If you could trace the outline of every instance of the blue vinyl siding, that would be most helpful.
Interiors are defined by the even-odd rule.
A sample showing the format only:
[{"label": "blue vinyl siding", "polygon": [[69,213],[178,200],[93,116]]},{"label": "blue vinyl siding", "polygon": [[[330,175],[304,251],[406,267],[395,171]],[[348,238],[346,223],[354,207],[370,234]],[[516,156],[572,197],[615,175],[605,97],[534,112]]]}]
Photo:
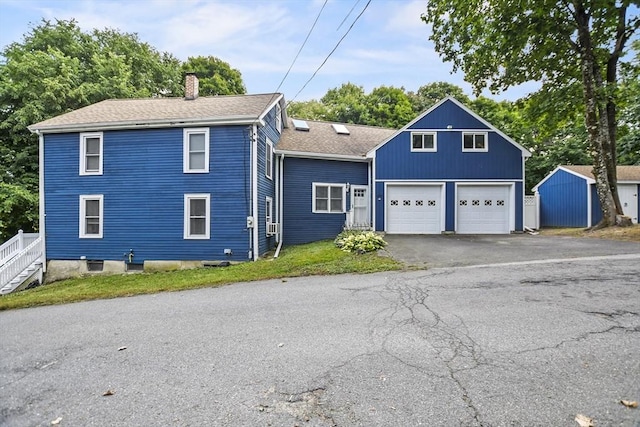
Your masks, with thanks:
[{"label": "blue vinyl siding", "polygon": [[[250,153],[248,127],[244,126],[210,127],[210,174],[183,174],[183,128],[133,130],[104,132],[104,174],[100,176],[79,176],[79,135],[75,133],[45,135],[45,192],[47,253],[48,259],[79,259],[82,255],[89,259],[124,260],[124,254],[133,249],[135,253],[134,263],[149,260],[214,260],[219,259],[246,260],[249,247],[249,232],[246,228],[246,218],[250,213]],[[209,193],[211,200],[211,238],[207,240],[183,240],[184,212],[184,195],[188,193]],[[104,227],[102,239],[82,239],[78,238],[79,195],[104,194]],[[234,252],[231,257],[222,254],[226,247]]]},{"label": "blue vinyl siding", "polygon": [[376,179],[383,180],[394,179],[417,180],[429,179],[438,180],[454,180],[465,179],[484,180],[507,179],[522,179],[522,152],[495,132],[488,132],[488,152],[462,152],[462,131],[443,131],[437,133],[437,152],[411,152],[411,134],[409,130],[399,134],[376,151]]},{"label": "blue vinyl siding", "polygon": [[[346,217],[344,213],[312,213],[312,184],[316,182],[358,185],[368,185],[368,163],[305,159],[284,157],[284,228],[283,237],[286,245],[305,243],[325,239],[334,238],[343,228]],[[346,193],[348,211],[349,207],[350,194]]]},{"label": "blue vinyl siding", "polygon": [[455,182],[448,182],[445,187],[446,207],[445,231],[455,231],[455,221],[456,201],[455,197],[456,191]]},{"label": "blue vinyl siding", "polygon": [[271,197],[273,201],[273,213],[275,218],[277,211],[276,207],[275,186],[277,178],[277,171],[275,154],[272,158],[272,179],[266,178],[266,139],[269,138],[273,145],[274,151],[280,138],[280,134],[275,127],[275,106],[265,116],[265,126],[258,129],[258,207],[256,216],[258,231],[258,254],[261,255],[274,248],[276,244],[276,236],[266,237],[266,197]]},{"label": "blue vinyl siding", "polygon": [[[548,179],[537,188],[540,195],[540,220],[541,226],[562,227],[587,227],[587,214],[588,210],[587,201],[587,187],[585,179],[559,169]],[[593,207],[597,204],[599,209],[599,204],[596,197],[593,201]]]},{"label": "blue vinyl siding", "polygon": [[488,130],[487,126],[481,122],[450,100],[447,101],[421,118],[415,123],[410,126],[410,129],[445,129],[449,126],[454,129],[471,129]]}]

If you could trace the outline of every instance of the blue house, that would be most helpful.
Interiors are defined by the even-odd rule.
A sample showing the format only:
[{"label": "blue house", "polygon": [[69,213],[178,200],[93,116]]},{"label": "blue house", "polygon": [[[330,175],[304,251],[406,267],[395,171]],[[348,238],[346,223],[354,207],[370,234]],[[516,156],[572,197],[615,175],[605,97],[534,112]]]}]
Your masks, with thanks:
[{"label": "blue house", "polygon": [[296,244],[334,237],[345,227],[372,229],[389,233],[435,234],[443,233],[506,233],[523,231],[524,161],[531,153],[453,98],[446,98],[399,130],[356,125],[288,119],[284,109],[285,103],[282,94],[199,97],[196,75],[187,75],[185,98],[107,100],[33,125],[28,128],[39,135],[41,171],[40,231],[45,238],[45,257],[50,268],[50,279],[92,271],[115,271],[184,268],[213,263],[253,260],[285,244]]},{"label": "blue house", "polygon": [[[562,165],[556,168],[532,189],[539,194],[540,204],[540,225],[548,227],[590,227],[596,225],[602,218],[601,206],[596,191],[593,166],[578,165],[576,166]],[[630,217],[633,223],[638,223],[638,214],[640,210],[640,201],[638,195],[640,191],[640,166],[617,166],[618,192],[624,214]]]}]

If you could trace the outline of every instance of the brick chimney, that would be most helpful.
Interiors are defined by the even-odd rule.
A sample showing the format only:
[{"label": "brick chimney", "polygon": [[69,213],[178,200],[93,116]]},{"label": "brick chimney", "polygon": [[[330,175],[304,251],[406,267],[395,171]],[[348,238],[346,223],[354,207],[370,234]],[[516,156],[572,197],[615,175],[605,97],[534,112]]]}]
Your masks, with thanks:
[{"label": "brick chimney", "polygon": [[198,97],[199,87],[199,82],[197,77],[195,73],[187,73],[185,83],[185,100],[194,100]]}]

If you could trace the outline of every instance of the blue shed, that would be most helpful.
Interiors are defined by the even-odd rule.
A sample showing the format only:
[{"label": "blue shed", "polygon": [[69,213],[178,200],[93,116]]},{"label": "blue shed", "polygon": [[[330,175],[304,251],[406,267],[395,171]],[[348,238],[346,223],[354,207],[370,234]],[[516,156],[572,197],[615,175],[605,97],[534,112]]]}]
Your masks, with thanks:
[{"label": "blue shed", "polygon": [[455,99],[450,97],[438,103],[371,150],[367,157],[372,159],[372,171],[375,229],[390,233],[435,234],[446,232],[469,234],[497,234],[523,231],[524,187],[524,161],[531,155],[527,150]]},{"label": "blue shed", "polygon": [[[561,165],[551,172],[532,189],[539,194],[540,206],[540,226],[545,227],[590,227],[596,225],[602,218],[600,203],[596,192],[593,166],[579,165]],[[618,191],[624,214],[630,217],[634,223],[638,223],[638,213],[640,209],[640,202],[638,196],[640,189],[640,166],[617,166]]]}]

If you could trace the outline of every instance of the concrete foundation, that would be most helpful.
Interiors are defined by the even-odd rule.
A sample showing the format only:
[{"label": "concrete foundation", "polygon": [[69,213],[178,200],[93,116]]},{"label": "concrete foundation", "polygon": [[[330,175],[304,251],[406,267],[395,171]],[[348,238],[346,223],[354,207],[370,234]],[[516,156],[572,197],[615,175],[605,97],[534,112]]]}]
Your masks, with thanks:
[{"label": "concrete foundation", "polygon": [[[123,261],[103,260],[103,267],[101,271],[89,271],[87,265],[87,260],[49,260],[47,263],[47,271],[45,275],[44,282],[49,283],[70,278],[92,275],[135,273],[131,271],[127,271],[127,264]],[[220,261],[182,261],[160,260],[148,260],[144,262],[143,272],[172,271],[199,268],[203,268],[205,264],[218,263]]]}]

